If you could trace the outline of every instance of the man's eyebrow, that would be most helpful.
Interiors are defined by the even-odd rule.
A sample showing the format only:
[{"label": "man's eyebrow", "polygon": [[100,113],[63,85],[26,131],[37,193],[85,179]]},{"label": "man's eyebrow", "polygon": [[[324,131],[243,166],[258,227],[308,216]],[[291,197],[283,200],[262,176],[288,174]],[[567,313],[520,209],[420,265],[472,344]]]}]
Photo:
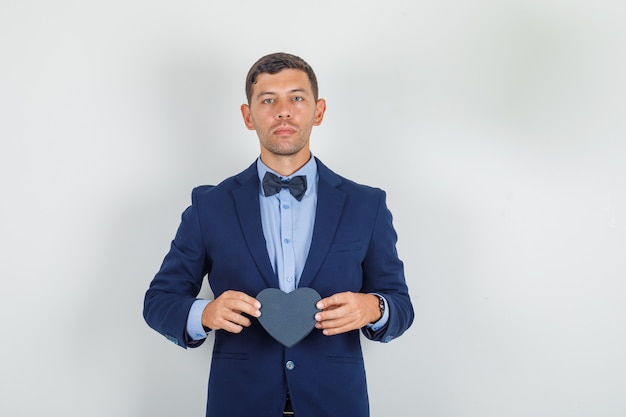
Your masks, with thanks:
[{"label": "man's eyebrow", "polygon": [[260,97],[266,95],[274,95],[277,93],[270,91],[261,91],[263,92],[259,92],[256,96],[256,97]]},{"label": "man's eyebrow", "polygon": [[290,93],[304,93],[308,95],[309,93],[309,91],[303,88],[298,88],[291,90]]},{"label": "man's eyebrow", "polygon": [[[299,93],[303,93],[307,95],[312,95],[304,88],[294,88],[294,89],[287,91],[287,94]],[[258,98],[262,96],[269,95],[277,95],[277,93],[272,91],[261,91],[255,96]]]}]

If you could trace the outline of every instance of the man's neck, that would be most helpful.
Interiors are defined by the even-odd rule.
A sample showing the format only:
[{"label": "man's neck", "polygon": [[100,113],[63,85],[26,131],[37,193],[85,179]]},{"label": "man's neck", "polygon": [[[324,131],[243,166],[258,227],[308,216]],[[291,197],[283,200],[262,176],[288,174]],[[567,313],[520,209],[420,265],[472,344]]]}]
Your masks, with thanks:
[{"label": "man's neck", "polygon": [[279,155],[271,154],[269,155],[261,153],[260,159],[267,167],[284,177],[290,176],[304,166],[310,160],[311,156],[310,152],[308,152],[294,155]]}]

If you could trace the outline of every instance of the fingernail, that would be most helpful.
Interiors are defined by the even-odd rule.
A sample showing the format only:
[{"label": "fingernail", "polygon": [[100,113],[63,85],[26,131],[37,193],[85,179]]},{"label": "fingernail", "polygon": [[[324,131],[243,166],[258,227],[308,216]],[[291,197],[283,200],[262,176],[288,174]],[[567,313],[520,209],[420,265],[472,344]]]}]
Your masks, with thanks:
[{"label": "fingernail", "polygon": [[316,314],[315,316],[315,320],[319,322],[321,320],[321,316],[320,314]]}]

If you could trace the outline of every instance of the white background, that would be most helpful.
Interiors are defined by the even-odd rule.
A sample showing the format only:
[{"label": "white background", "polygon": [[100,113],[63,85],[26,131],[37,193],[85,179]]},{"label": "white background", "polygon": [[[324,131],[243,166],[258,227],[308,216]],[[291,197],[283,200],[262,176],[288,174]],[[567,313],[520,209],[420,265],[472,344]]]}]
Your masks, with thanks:
[{"label": "white background", "polygon": [[626,416],[626,99],[626,34],[623,2],[617,0],[339,1],[92,1],[0,1],[0,164],[1,298],[0,415],[9,417],[50,415],[111,417],[200,416],[204,413],[211,342],[196,350],[182,351],[146,326],[142,317],[143,295],[169,246],[193,186],[214,183],[247,167],[259,153],[256,135],[245,129],[239,112],[247,70],[258,57],[274,51],[288,51],[303,57],[315,68],[328,109],[324,123],[313,131],[312,150],[330,167],[349,178],[385,189],[400,238],[398,246],[417,314],[411,330],[390,344],[364,343],[373,417]]}]

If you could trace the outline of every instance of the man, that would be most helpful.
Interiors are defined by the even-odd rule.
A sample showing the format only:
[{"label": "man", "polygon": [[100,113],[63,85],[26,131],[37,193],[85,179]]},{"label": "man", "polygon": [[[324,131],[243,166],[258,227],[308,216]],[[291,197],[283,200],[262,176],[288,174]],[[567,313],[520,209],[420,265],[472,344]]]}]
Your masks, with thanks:
[{"label": "man", "polygon": [[[240,106],[246,128],[256,131],[260,142],[260,157],[247,169],[215,186],[197,187],[192,194],[192,205],[183,213],[181,223],[170,250],[145,296],[144,316],[148,324],[171,341],[185,348],[200,346],[210,331],[216,331],[208,390],[207,417],[280,417],[292,405],[296,417],[364,417],[370,414],[359,330],[369,339],[387,342],[400,335],[411,325],[414,315],[404,276],[403,267],[395,248],[397,238],[382,190],[359,185],[337,175],[311,155],[309,139],[313,127],[322,122],[326,107],[325,101],[318,98],[317,80],[311,67],[299,57],[281,52],[263,57],[250,68],[246,81],[247,104]],[[302,287],[314,288],[323,298],[316,304],[315,329],[297,344],[287,347],[274,340],[259,323],[262,307],[256,296],[265,288],[278,288],[287,293]],[[196,299],[206,274],[215,297],[213,301]]]}]

